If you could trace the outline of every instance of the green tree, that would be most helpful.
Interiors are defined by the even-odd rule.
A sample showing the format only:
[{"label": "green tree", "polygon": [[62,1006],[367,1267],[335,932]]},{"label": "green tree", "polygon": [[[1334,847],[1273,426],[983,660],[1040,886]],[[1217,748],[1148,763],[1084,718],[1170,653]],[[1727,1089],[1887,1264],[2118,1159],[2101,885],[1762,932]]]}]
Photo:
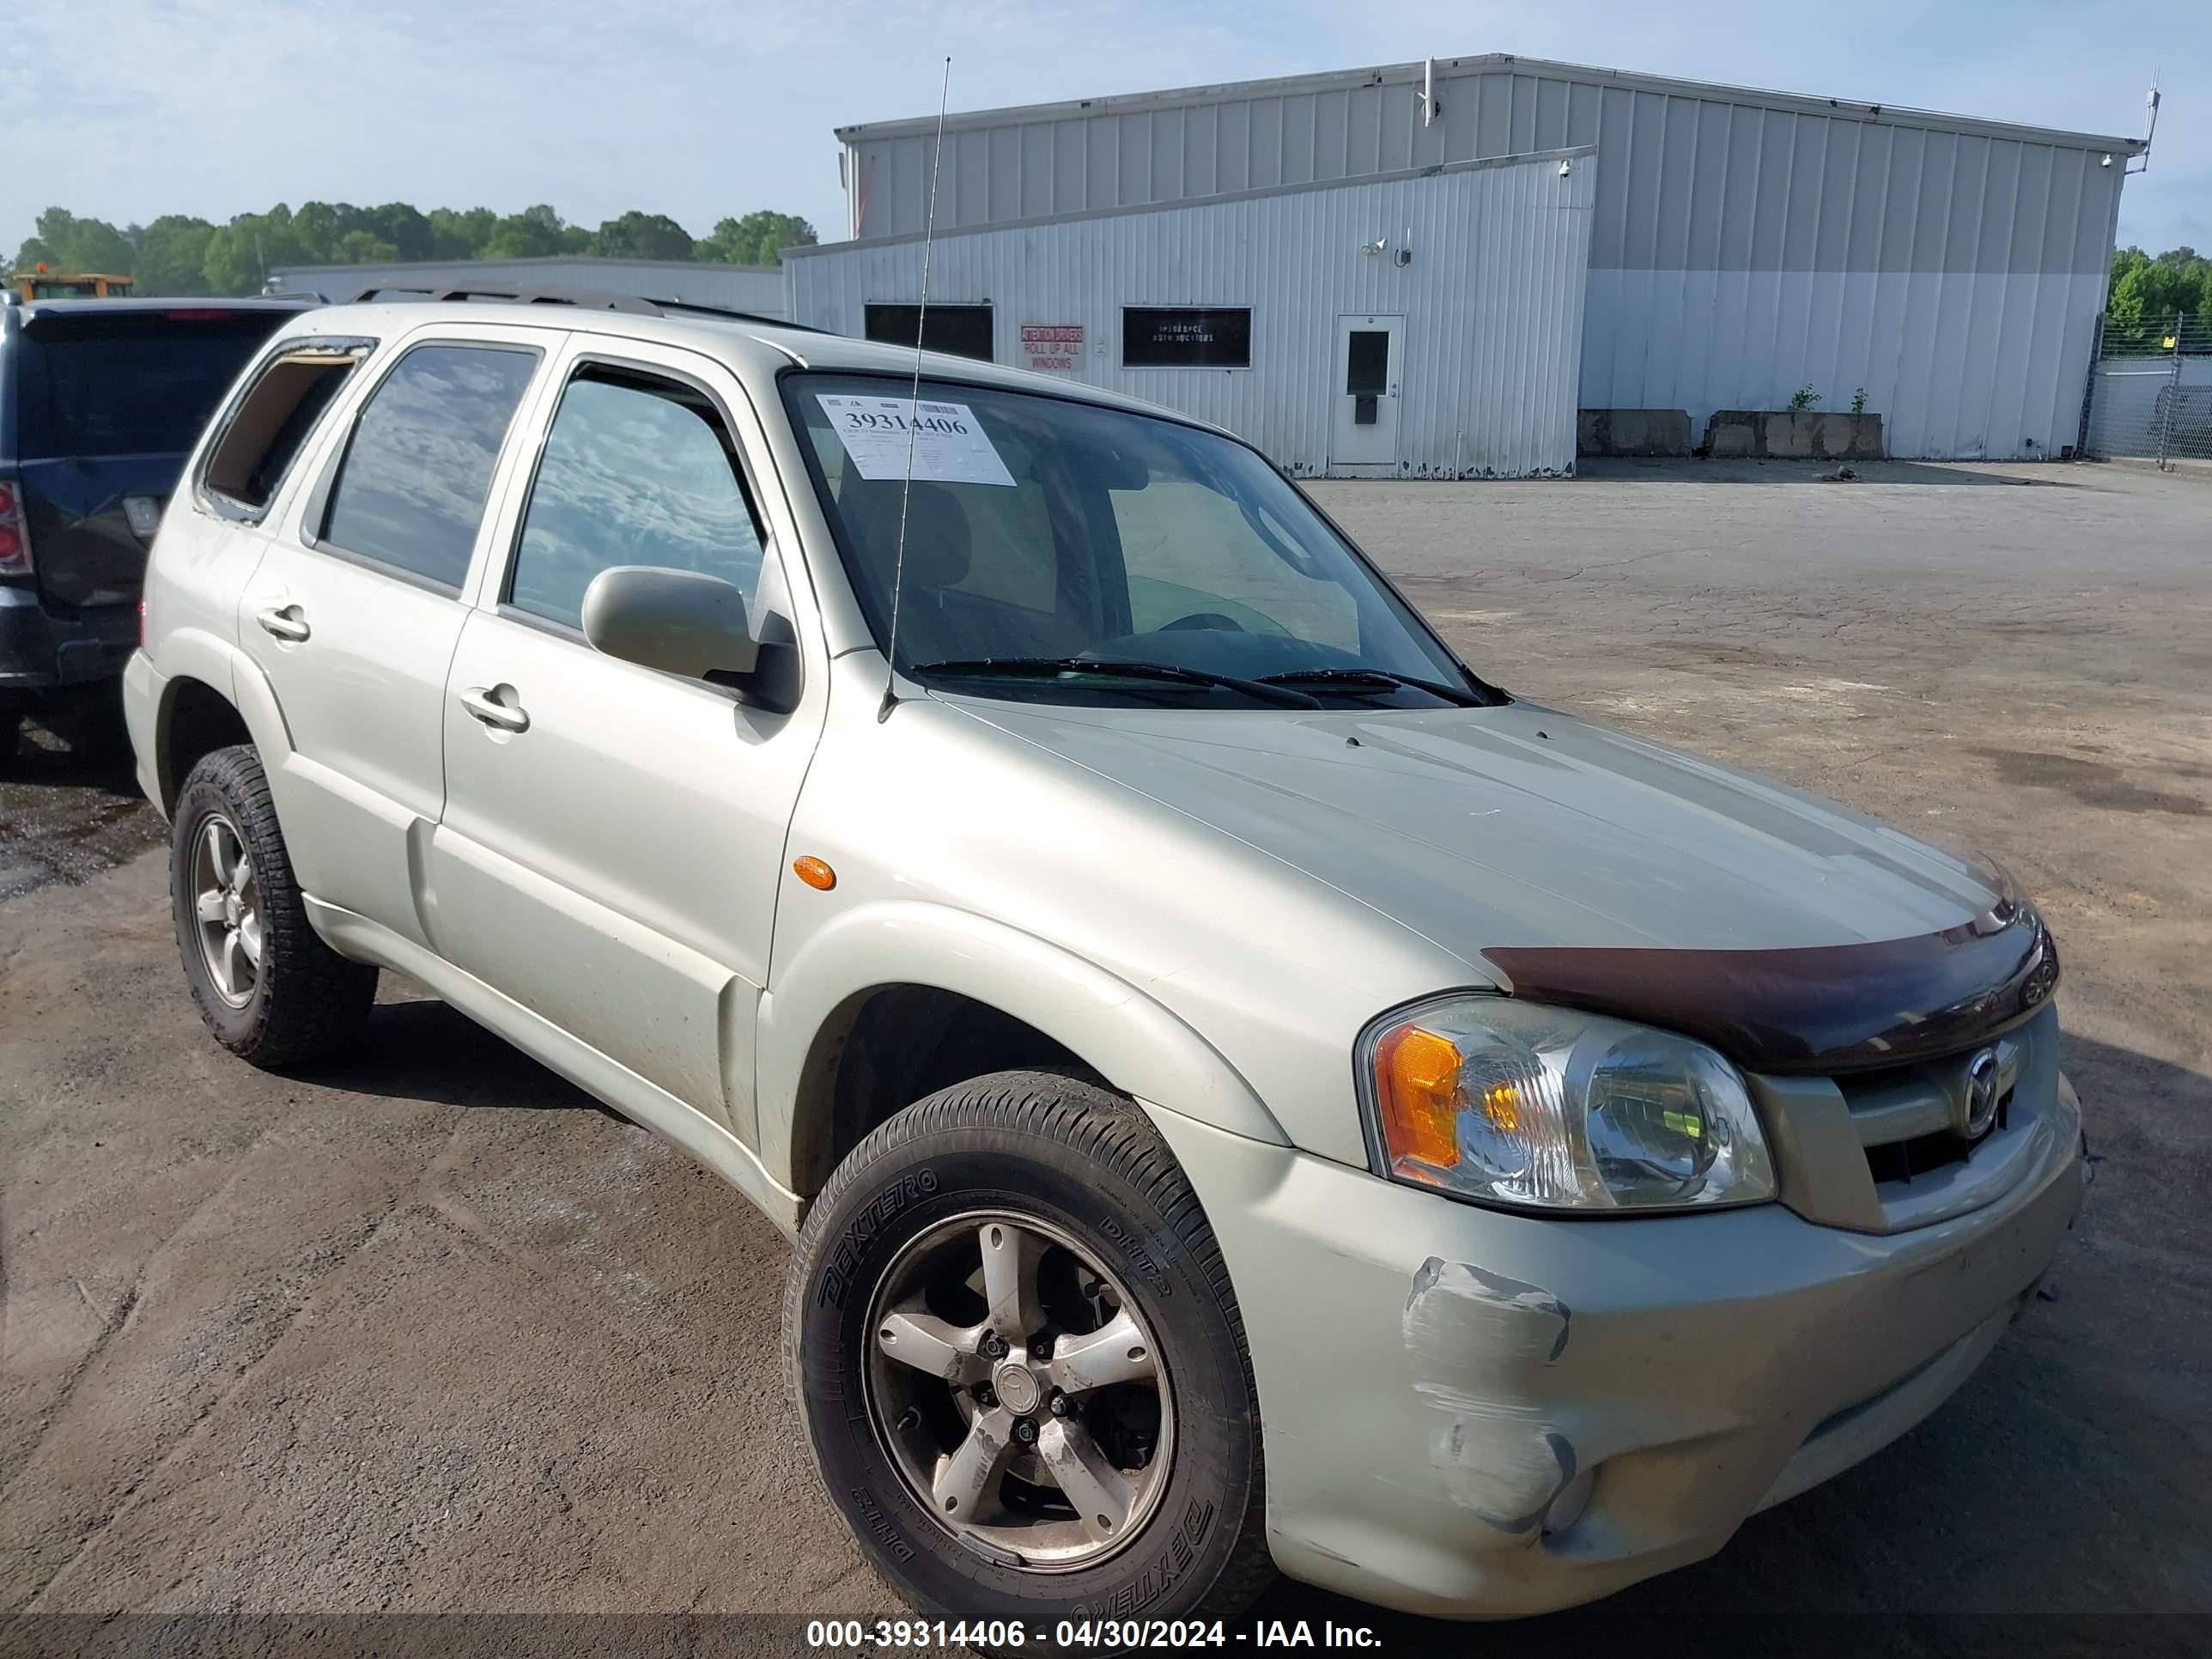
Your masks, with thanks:
[{"label": "green tree", "polygon": [[432,209],[428,216],[434,242],[434,258],[447,260],[465,260],[478,258],[491,240],[500,220],[489,208],[478,207],[467,210]]},{"label": "green tree", "polygon": [[216,228],[204,220],[182,215],[165,215],[137,231],[134,240],[137,257],[134,272],[137,292],[155,296],[184,296],[204,295],[210,292],[204,272],[209,243]]},{"label": "green tree", "polygon": [[2131,246],[2114,252],[2107,304],[2104,349],[2111,355],[2156,354],[2164,350],[2178,313],[2199,319],[2212,319],[2212,262],[2185,246],[2153,257]]},{"label": "green tree", "polygon": [[474,257],[502,259],[550,257],[568,251],[564,241],[565,224],[550,205],[538,204],[498,220],[488,240],[478,247]]},{"label": "green tree", "polygon": [[487,208],[420,210],[399,202],[365,208],[344,202],[308,201],[295,210],[281,203],[263,212],[240,213],[220,226],[187,215],[168,214],[125,229],[54,206],[38,216],[34,233],[21,243],[15,267],[134,274],[143,291],[157,295],[252,295],[276,269],[290,266],[439,259],[521,258],[569,255],[775,264],[784,247],[814,243],[817,232],[804,218],[769,210],[720,220],[709,237],[696,241],[668,216],[633,210],[605,221],[595,231],[567,223],[552,206],[540,204],[503,216]]},{"label": "green tree", "polygon": [[681,225],[667,216],[632,210],[603,222],[591,238],[591,252],[598,257],[666,260],[688,260],[693,258],[693,240]]},{"label": "green tree", "polygon": [[739,218],[725,218],[718,222],[710,236],[696,245],[696,258],[716,262],[754,265],[780,265],[782,248],[813,245],[819,240],[814,228],[803,217],[770,210],[756,210]]},{"label": "green tree", "polygon": [[81,219],[61,207],[50,207],[38,216],[34,235],[25,241],[18,253],[16,267],[34,266],[43,260],[56,273],[88,271],[129,275],[135,268],[135,250],[114,225],[97,219]]}]

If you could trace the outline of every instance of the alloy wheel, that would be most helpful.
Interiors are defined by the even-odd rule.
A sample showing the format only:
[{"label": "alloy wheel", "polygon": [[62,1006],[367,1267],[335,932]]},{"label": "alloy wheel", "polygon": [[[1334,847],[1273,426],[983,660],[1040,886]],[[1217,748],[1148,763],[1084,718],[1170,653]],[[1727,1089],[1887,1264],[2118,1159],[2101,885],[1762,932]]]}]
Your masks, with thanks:
[{"label": "alloy wheel", "polygon": [[259,980],[265,943],[260,890],[249,854],[237,825],[222,813],[213,813],[205,820],[194,841],[191,880],[201,953],[214,990],[229,1006],[244,1007],[251,1000]]},{"label": "alloy wheel", "polygon": [[1091,1567],[1140,1533],[1166,1484],[1174,1450],[1175,1413],[1167,1370],[1152,1334],[1121,1282],[1059,1230],[1031,1218],[980,1211],[948,1219],[912,1240],[887,1266],[871,1303],[867,1403],[873,1429],[925,1509],[970,1548],[1002,1564],[1050,1571]]}]

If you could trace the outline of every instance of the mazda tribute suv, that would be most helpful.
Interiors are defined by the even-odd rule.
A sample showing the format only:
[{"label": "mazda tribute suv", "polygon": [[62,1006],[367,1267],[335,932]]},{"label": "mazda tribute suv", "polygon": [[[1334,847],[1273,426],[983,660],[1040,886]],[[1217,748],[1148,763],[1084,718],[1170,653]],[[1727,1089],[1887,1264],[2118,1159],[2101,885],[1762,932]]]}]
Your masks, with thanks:
[{"label": "mazda tribute suv", "polygon": [[1394,1607],[1472,1617],[1561,1607],[1717,1552],[1745,1518],[1848,1468],[1930,1413],[1992,1350],[2051,1261],[2083,1194],[2080,1109],[2060,1069],[2053,942],[2007,876],[1803,794],[1510,696],[1468,666],[1279,468],[1231,433],[1094,387],[672,305],[477,302],[335,306],[289,321],[219,411],[160,524],[125,697],[142,784],[171,820],[173,907],[185,978],[217,1042],[264,1067],[320,1060],[370,1030],[378,970],[396,969],[711,1167],[794,1238],[783,1330],[790,1389],[830,1498],[885,1579],[929,1613],[1006,1635],[1072,1620],[1221,1620],[1281,1572]]}]

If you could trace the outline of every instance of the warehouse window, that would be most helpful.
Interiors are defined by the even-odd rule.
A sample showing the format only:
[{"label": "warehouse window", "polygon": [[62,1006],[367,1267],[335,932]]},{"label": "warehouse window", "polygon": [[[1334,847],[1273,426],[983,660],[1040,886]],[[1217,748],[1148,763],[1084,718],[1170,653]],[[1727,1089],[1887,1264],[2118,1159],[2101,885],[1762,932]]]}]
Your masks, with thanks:
[{"label": "warehouse window", "polygon": [[1186,308],[1123,307],[1122,363],[1125,368],[1170,367],[1249,368],[1251,365],[1251,310],[1248,307]]},{"label": "warehouse window", "polygon": [[[994,307],[988,304],[930,305],[927,313],[926,335],[921,343],[926,349],[987,362],[994,362]],[[896,303],[870,303],[865,306],[864,336],[870,341],[908,347],[914,347],[921,313],[919,306]]]}]

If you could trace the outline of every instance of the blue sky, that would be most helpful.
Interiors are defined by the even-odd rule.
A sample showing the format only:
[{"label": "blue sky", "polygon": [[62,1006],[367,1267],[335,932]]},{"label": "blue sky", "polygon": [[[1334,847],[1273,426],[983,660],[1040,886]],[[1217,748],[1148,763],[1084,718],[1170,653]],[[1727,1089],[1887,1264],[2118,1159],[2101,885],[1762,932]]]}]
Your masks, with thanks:
[{"label": "blue sky", "polygon": [[1042,3],[981,0],[910,7],[843,0],[457,0],[409,4],[246,0],[14,0],[7,35],[10,90],[0,109],[0,244],[10,252],[49,204],[125,223],[174,210],[211,218],[313,198],[515,210],[542,200],[586,225],[632,206],[669,214],[701,235],[720,216],[762,206],[802,213],[831,237],[844,225],[833,125],[932,112],[940,58],[951,54],[954,110],[1494,51],[2106,133],[2139,133],[2146,87],[2160,72],[2166,100],[2149,171],[2126,185],[2120,238],[2156,250],[2184,242],[2212,252],[2212,6],[2099,15],[2081,4],[1867,0],[1849,7],[1607,4],[1359,4]]}]

